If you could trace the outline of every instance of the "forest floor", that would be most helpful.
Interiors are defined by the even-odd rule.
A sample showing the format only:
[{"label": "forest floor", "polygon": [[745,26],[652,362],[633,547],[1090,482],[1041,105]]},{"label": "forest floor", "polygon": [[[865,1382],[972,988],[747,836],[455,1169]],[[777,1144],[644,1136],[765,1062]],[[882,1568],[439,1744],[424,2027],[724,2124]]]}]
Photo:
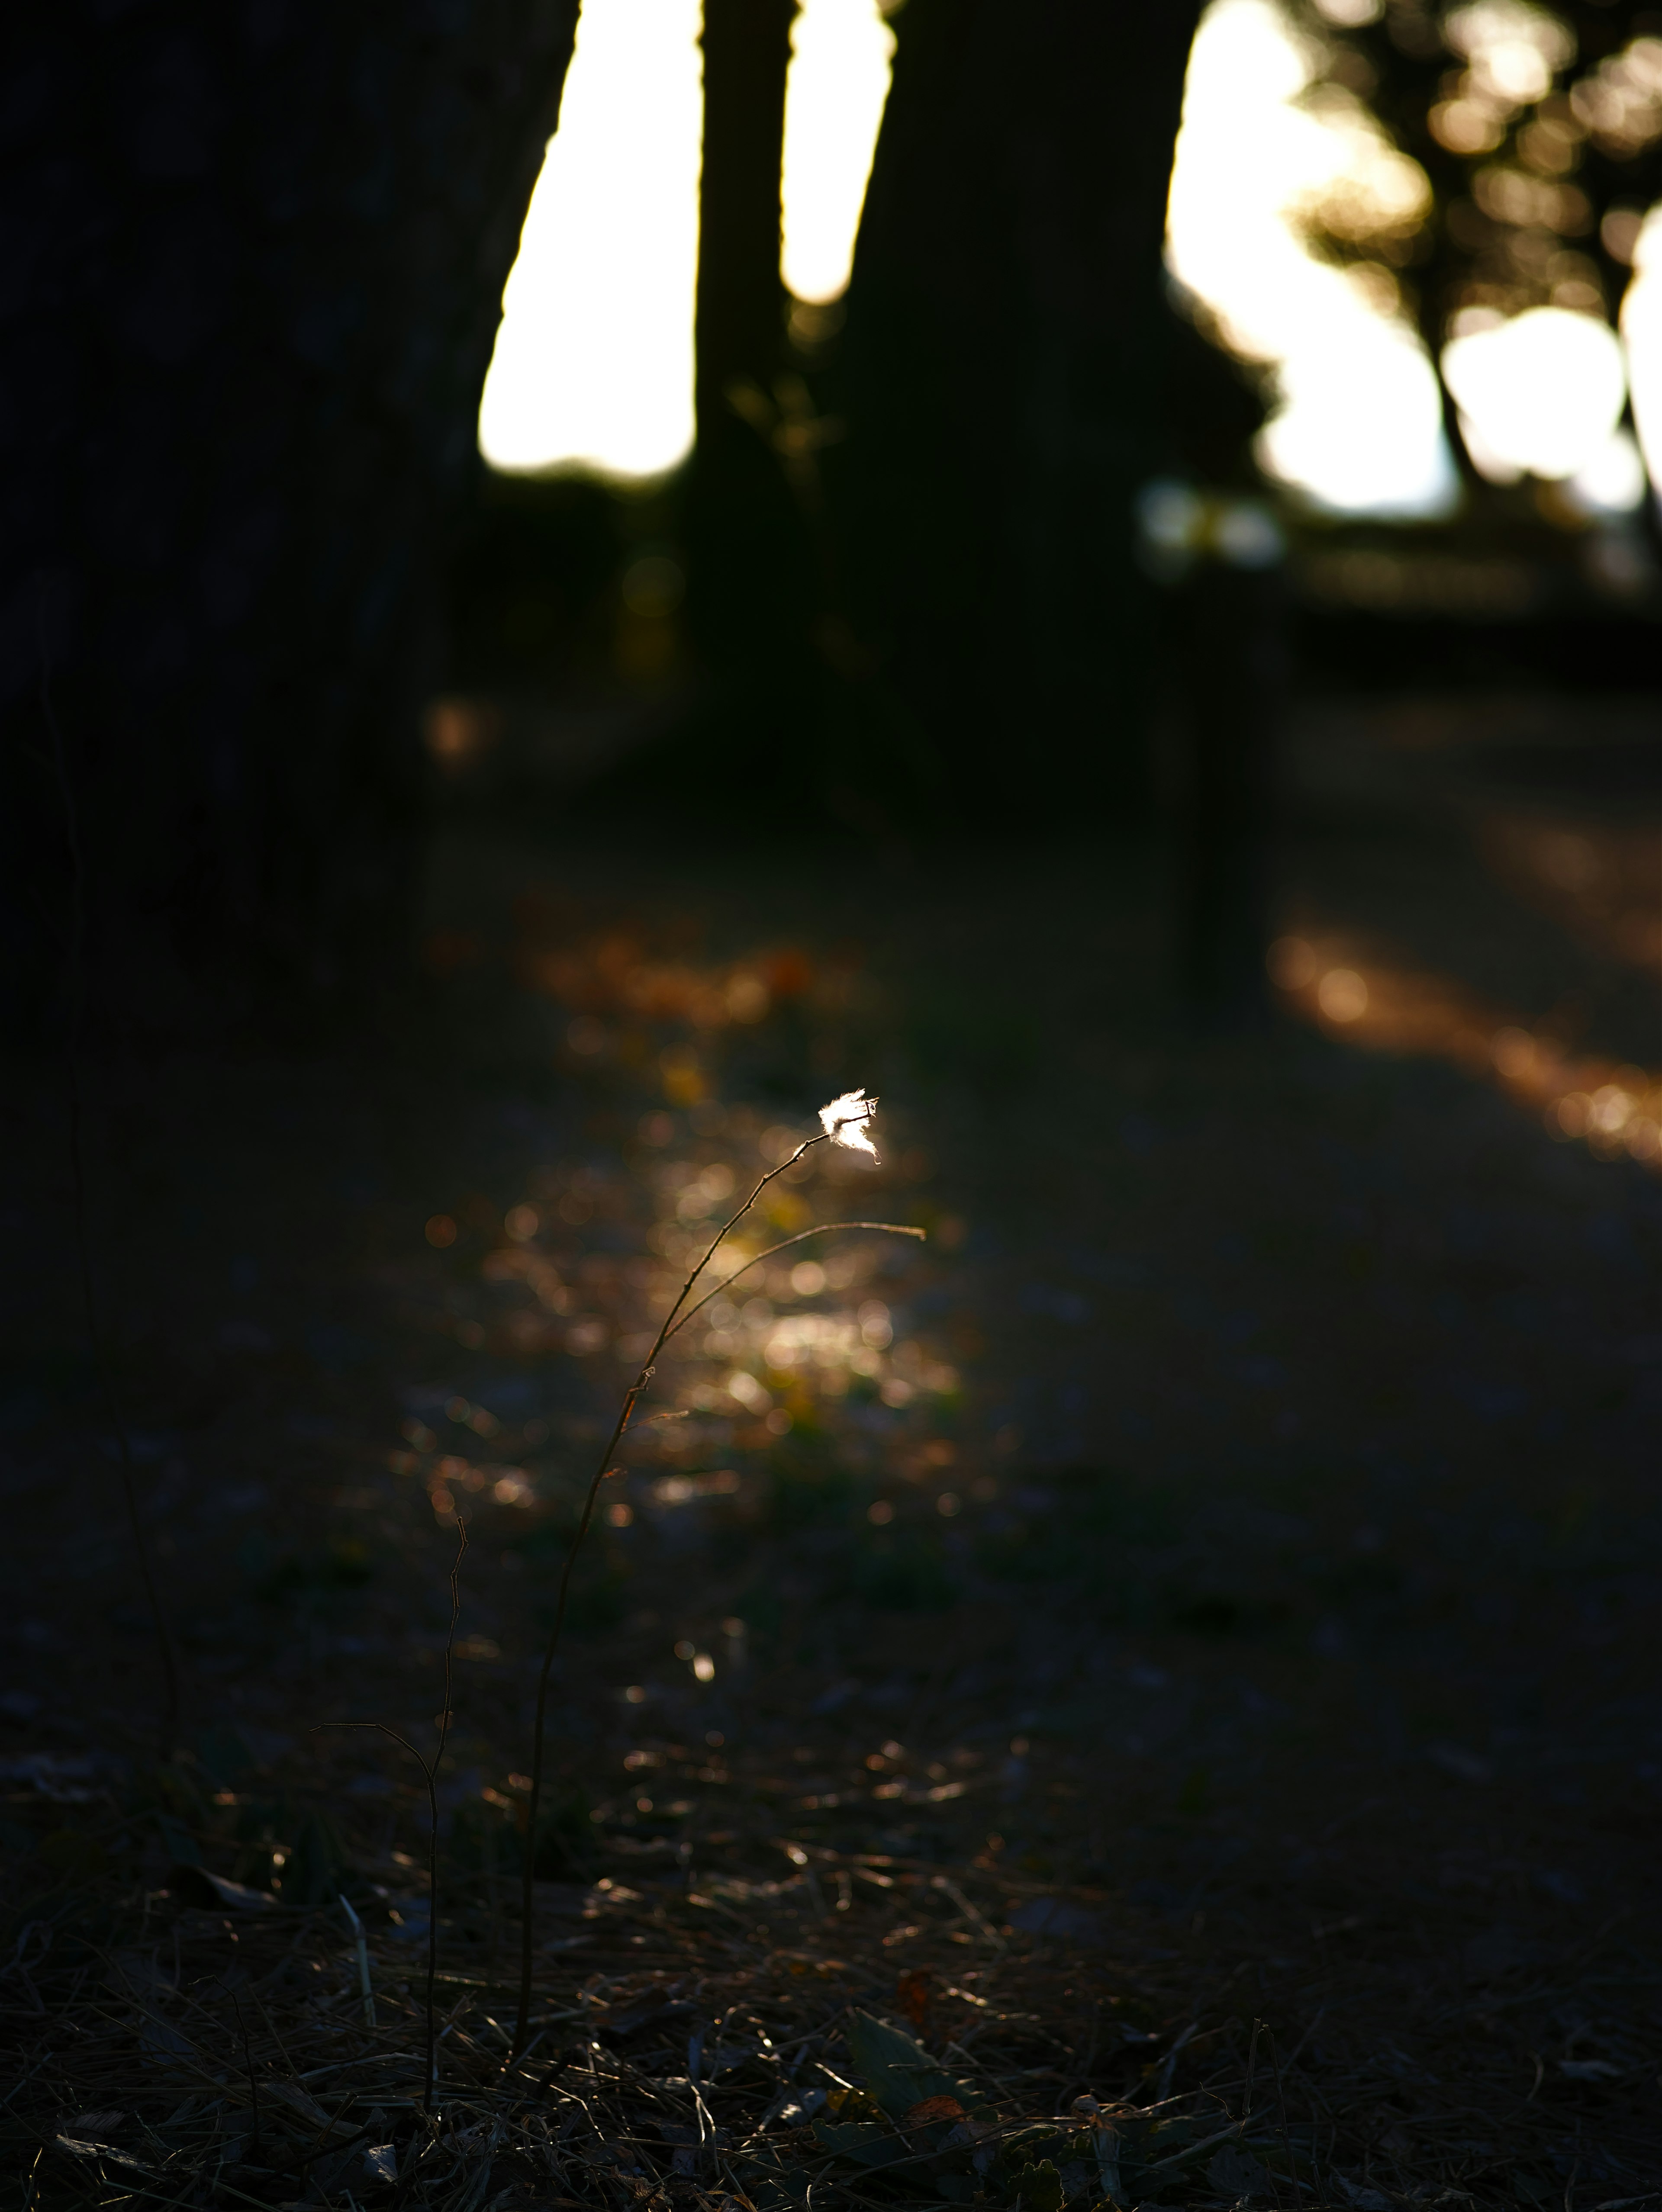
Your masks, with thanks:
[{"label": "forest floor", "polygon": [[[157,1764],[161,1673],[80,1322],[60,1083],[50,1069],[7,1100],[14,1279],[33,1287],[7,1334],[3,1751],[5,2140],[31,2204],[858,2204],[1566,2207],[1662,2204],[1662,1976],[1653,1878],[1662,1771],[1659,1660],[1657,1017],[1635,805],[1491,777],[1473,801],[1416,746],[1315,717],[1300,742],[1352,776],[1309,798],[1280,856],[1283,994],[1261,1030],[1208,1035],[1172,1012],[1164,863],[1110,843],[870,861],[461,822],[435,838],[423,986],[381,1044],[320,1056],[177,1057],[90,1069],[89,1208],[147,1532],[181,1655],[181,1751]],[[928,1242],[839,1233],[766,1264],[679,1339],[606,1485],[554,1679],[530,2052],[510,2060],[524,1797],[538,1651],[578,1501],[685,1258],[832,1095],[878,1091],[882,1166],[820,1151],[769,1191],[772,1235],[847,1216],[922,1226]],[[457,1512],[466,1523],[441,1799],[439,2116],[418,2113],[429,1897],[422,1776],[374,1721],[430,1749],[442,1702]],[[344,1893],[365,1921],[376,2024],[365,2024]]]}]

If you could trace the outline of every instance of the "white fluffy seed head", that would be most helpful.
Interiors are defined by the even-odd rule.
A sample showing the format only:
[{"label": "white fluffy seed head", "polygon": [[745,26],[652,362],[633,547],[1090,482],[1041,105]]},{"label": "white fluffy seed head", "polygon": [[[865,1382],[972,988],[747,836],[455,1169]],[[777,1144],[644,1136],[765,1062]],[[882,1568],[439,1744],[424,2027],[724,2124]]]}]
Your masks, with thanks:
[{"label": "white fluffy seed head", "polygon": [[819,1117],[824,1131],[836,1145],[864,1152],[876,1161],[879,1156],[868,1132],[879,1101],[856,1088],[819,1109]]}]

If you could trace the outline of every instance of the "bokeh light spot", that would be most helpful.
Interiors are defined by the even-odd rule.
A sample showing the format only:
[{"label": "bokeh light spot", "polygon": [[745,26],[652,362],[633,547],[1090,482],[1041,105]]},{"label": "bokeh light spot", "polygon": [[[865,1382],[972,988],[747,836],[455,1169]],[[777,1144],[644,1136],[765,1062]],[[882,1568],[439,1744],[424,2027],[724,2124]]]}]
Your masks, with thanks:
[{"label": "bokeh light spot", "polygon": [[1607,447],[1618,424],[1626,397],[1626,375],[1620,342],[1610,327],[1591,317],[1553,307],[1530,310],[1495,327],[1457,337],[1443,350],[1442,372],[1461,410],[1462,428],[1472,456],[1484,473],[1506,480],[1526,471],[1553,481],[1571,477]]},{"label": "bokeh light spot", "polygon": [[1314,950],[1303,938],[1285,935],[1273,942],[1267,957],[1267,969],[1274,983],[1282,990],[1294,991],[1306,988],[1317,977],[1318,963]]},{"label": "bokeh light spot", "polygon": [[1360,1020],[1368,1009],[1368,988],[1363,978],[1352,968],[1332,969],[1321,977],[1316,997],[1321,1012],[1328,1019],[1342,1024]]}]

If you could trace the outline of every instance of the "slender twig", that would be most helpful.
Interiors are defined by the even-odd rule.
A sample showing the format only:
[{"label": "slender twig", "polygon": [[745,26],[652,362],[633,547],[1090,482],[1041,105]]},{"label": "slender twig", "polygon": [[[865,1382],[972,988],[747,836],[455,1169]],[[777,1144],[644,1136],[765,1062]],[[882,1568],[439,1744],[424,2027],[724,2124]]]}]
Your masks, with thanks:
[{"label": "slender twig", "polygon": [[455,1516],[460,1544],[450,1571],[451,1611],[444,1657],[443,1706],[436,1720],[439,1741],[430,1762],[399,1732],[387,1723],[372,1720],[318,1723],[317,1733],[325,1729],[364,1729],[383,1733],[409,1753],[421,1769],[427,1789],[429,1812],[428,1957],[425,1993],[425,2057],[422,2102],[423,2111],[431,2117],[436,2099],[436,2035],[435,2003],[439,1917],[439,1809],[436,1788],[438,1771],[444,1754],[450,1722],[454,1638],[460,1610],[460,1567],[467,1547],[466,1526],[459,1512]]},{"label": "slender twig", "polygon": [[741,1275],[783,1250],[818,1235],[836,1231],[880,1231],[924,1240],[928,1232],[919,1227],[888,1223],[861,1221],[838,1221],[816,1224],[770,1247],[749,1259],[685,1310],[663,1336],[666,1343],[682,1329],[703,1307],[709,1304]]},{"label": "slender twig", "polygon": [[550,1682],[563,1626],[573,1569],[591,1523],[600,1486],[612,1468],[612,1458],[628,1427],[637,1402],[650,1385],[657,1358],[673,1332],[691,1312],[682,1313],[695,1285],[733,1229],[752,1208],[766,1187],[818,1145],[836,1140],[843,1127],[868,1123],[877,1101],[861,1097],[861,1111],[840,1121],[827,1121],[822,1133],[806,1139],[787,1158],[761,1177],[742,1205],[721,1226],[689,1273],[667,1314],[639,1373],[625,1392],[616,1423],[589,1483],[579,1522],[563,1562],[553,1619],[539,1670],[534,1719],[522,1878],[521,1972],[512,2056],[517,2057],[525,2048],[530,2015],[534,1946],[534,1872],[543,1784],[546,1712]]},{"label": "slender twig", "polygon": [[161,1650],[165,1680],[160,1752],[162,1760],[171,1759],[177,1730],[180,1698],[177,1657],[169,1625],[161,1607],[142,1522],[130,1436],[119,1410],[100,1322],[91,1249],[78,1056],[86,1002],[85,929],[85,866],[75,789],[51,690],[51,665],[42,628],[40,708],[51,740],[70,859],[70,918],[65,938],[68,1005],[64,1051],[68,1094],[68,1144],[73,1194],[75,1232],[89,1351],[106,1416],[117,1445],[122,1484],[137,1568]]}]

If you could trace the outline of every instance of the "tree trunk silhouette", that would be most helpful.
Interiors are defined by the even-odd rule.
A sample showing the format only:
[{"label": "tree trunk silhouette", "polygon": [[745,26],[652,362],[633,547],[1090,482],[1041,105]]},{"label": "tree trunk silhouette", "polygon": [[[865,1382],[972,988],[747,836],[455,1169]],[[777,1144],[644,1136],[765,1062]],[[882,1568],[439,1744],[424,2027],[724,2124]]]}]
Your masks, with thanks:
[{"label": "tree trunk silhouette", "polygon": [[4,725],[4,953],[39,1011],[57,957],[40,915],[61,908],[62,812],[41,761],[43,681],[64,735],[86,841],[94,977],[128,1021],[162,1030],[280,991],[338,999],[382,964],[406,933],[407,830],[417,788],[417,709],[442,644],[433,577],[447,517],[474,477],[476,409],[526,207],[555,120],[575,27],[575,0],[486,0],[450,8],[171,0],[139,11],[66,1],[12,23],[4,58],[11,96],[0,166],[0,216],[7,229],[6,501],[0,517],[0,711]]},{"label": "tree trunk silhouette", "polygon": [[894,78],[859,237],[832,404],[849,428],[826,465],[856,625],[934,746],[959,811],[1000,824],[1095,808],[1140,809],[1146,801],[1145,695],[1154,608],[1134,559],[1132,501],[1137,485],[1162,465],[1163,215],[1196,5],[1107,9],[1098,0],[1036,0],[1015,11],[992,0],[911,0],[897,16]]},{"label": "tree trunk silhouette", "polygon": [[689,615],[696,642],[715,684],[724,752],[747,752],[765,740],[797,703],[810,611],[810,573],[801,525],[779,462],[764,435],[733,401],[741,386],[770,401],[785,354],[784,293],[780,274],[783,118],[794,0],[705,0],[703,35],[704,107],[696,324],[696,448],[686,478],[685,517],[691,557]]}]

